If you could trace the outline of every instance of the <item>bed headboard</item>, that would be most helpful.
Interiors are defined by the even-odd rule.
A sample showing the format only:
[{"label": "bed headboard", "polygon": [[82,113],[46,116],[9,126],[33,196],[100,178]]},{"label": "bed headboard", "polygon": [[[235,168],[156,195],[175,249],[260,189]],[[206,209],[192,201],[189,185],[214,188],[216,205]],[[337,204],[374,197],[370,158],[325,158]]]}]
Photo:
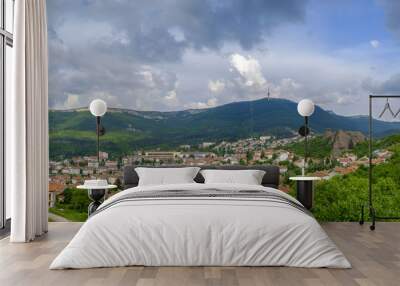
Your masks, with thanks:
[{"label": "bed headboard", "polygon": [[[202,169],[210,169],[233,170],[245,170],[252,169],[263,170],[267,173],[263,176],[262,185],[268,187],[278,188],[279,184],[279,167],[271,165],[265,166],[253,166],[231,165],[222,165],[220,166],[198,166]],[[140,166],[131,166],[129,165],[124,167],[124,171],[123,178],[124,189],[135,187],[138,185],[139,179],[138,175],[134,169]],[[204,183],[204,179],[200,172],[197,175],[194,180],[198,183]],[[181,167],[185,167],[183,166],[157,166],[156,168]],[[147,165],[142,167],[148,167]]]}]

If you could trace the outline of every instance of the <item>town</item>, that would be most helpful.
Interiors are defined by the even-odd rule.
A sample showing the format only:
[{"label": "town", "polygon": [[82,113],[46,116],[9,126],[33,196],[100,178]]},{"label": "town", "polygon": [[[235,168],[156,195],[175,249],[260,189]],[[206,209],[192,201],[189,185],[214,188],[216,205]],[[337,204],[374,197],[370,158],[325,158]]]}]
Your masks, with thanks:
[{"label": "town", "polygon": [[[135,151],[130,155],[117,158],[113,158],[106,152],[100,152],[99,163],[96,156],[78,156],[58,161],[50,161],[49,194],[49,203],[51,207],[55,204],[56,196],[62,193],[65,188],[73,188],[82,183],[85,179],[96,178],[106,179],[111,184],[116,184],[120,189],[122,185],[123,167],[127,165],[155,166],[162,165],[195,165],[199,166],[206,165],[252,165],[273,164],[279,166],[282,179],[281,190],[288,191],[288,187],[285,184],[289,175],[299,174],[301,168],[304,164],[304,158],[287,147],[291,144],[305,140],[299,136],[294,134],[288,138],[278,138],[268,135],[252,138],[243,139],[233,142],[204,142],[196,146],[186,145],[181,145],[175,150],[141,150]],[[323,158],[313,158],[311,149],[310,159],[306,165],[313,175],[325,180],[337,175],[344,175],[355,171],[361,166],[368,166],[368,157],[364,156],[359,158],[351,149],[343,148],[342,152]],[[391,157],[392,152],[385,150],[374,150],[373,164],[381,164]],[[309,140],[311,141],[318,135],[312,135]],[[333,136],[328,132],[324,136]]]}]

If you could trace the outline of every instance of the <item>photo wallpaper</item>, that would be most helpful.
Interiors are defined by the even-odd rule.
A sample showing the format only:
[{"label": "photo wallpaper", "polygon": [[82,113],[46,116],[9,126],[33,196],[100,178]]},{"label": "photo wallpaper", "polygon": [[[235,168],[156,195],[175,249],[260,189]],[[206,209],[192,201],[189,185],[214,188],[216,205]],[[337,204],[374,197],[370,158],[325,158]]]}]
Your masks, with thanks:
[{"label": "photo wallpaper", "polygon": [[[315,215],[322,220],[358,220],[359,202],[367,196],[368,136],[368,94],[400,94],[400,2],[392,0],[353,0],[349,1],[285,0],[277,1],[215,0],[135,1],[121,0],[48,0],[49,72],[50,189],[55,193],[51,202],[51,211],[73,220],[84,220],[88,198],[74,188],[88,178],[103,178],[123,188],[122,173],[125,165],[278,165],[281,173],[281,190],[292,193],[294,188],[289,176],[301,174],[301,169],[306,167],[306,173],[324,179],[317,185]],[[384,195],[380,208],[400,198],[398,173],[400,115],[395,118],[389,113],[379,116],[387,101],[374,102],[374,162],[377,174],[390,174],[380,178],[376,189]],[[96,155],[96,118],[87,110],[93,99],[103,99],[109,108],[101,120],[106,132],[100,139],[100,163]],[[309,118],[308,155],[304,161],[304,137],[297,132],[304,122],[296,107],[301,99],[311,99],[315,105],[315,111]],[[400,98],[389,101],[394,114],[400,109]],[[332,200],[338,203],[331,208],[318,208]]]}]

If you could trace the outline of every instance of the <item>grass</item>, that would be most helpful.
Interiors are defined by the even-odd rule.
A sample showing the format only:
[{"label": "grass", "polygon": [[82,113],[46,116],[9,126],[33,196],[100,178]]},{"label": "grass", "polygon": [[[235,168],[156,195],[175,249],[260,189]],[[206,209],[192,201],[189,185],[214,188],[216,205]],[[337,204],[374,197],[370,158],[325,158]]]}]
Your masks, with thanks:
[{"label": "grass", "polygon": [[53,208],[49,208],[49,211],[54,214],[65,218],[71,221],[76,222],[82,222],[87,220],[87,213],[77,212],[79,211],[69,209]]}]

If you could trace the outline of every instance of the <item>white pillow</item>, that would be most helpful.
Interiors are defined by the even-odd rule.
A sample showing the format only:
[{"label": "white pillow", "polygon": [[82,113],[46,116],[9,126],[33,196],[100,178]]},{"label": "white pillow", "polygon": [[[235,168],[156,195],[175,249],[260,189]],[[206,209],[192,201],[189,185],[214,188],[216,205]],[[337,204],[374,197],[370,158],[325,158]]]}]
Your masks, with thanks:
[{"label": "white pillow", "polygon": [[214,183],[227,183],[240,184],[257,185],[261,185],[264,176],[266,172],[261,170],[218,170],[206,169],[201,171],[201,173],[205,180],[205,184]]},{"label": "white pillow", "polygon": [[152,168],[138,167],[134,169],[138,175],[139,179],[138,186],[154,185],[175,184],[194,183],[194,179],[201,168],[195,167],[173,168]]}]

